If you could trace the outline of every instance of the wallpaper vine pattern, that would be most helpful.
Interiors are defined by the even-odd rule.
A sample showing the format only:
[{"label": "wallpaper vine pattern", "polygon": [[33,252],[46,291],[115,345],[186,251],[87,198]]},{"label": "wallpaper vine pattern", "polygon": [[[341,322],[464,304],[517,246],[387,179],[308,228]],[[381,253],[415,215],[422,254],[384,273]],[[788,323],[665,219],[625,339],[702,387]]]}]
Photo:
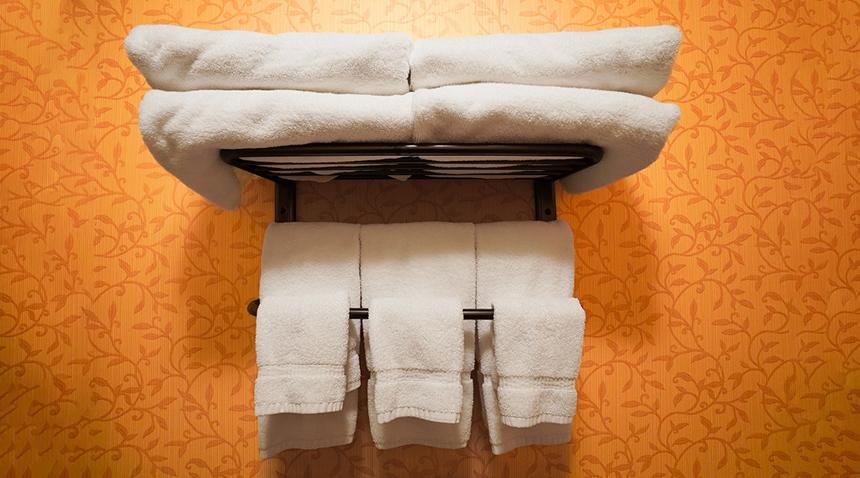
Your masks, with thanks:
[{"label": "wallpaper vine pattern", "polygon": [[[860,1],[850,0],[808,2],[528,0],[351,2],[198,0],[178,2],[4,0],[0,2],[0,350],[0,473],[4,476],[512,476],[857,476],[860,472],[860,122]],[[681,26],[685,38],[670,84],[658,97],[682,105],[682,119],[660,160],[646,171],[604,190],[560,199],[561,217],[573,226],[577,254],[576,291],[589,315],[574,443],[564,446],[526,448],[497,458],[489,453],[484,427],[477,421],[468,448],[452,451],[414,447],[381,452],[373,448],[364,416],[352,446],[283,454],[262,464],[257,458],[252,400],[254,323],[243,305],[256,295],[261,237],[272,211],[272,189],[259,180],[248,181],[239,212],[218,211],[162,171],[146,151],[136,128],[136,106],[147,87],[121,51],[121,40],[131,27],[144,21],[265,31],[405,31],[415,36],[554,31],[668,23]],[[358,183],[301,188],[303,218],[362,222],[528,218],[529,186],[513,182],[445,185]]]}]

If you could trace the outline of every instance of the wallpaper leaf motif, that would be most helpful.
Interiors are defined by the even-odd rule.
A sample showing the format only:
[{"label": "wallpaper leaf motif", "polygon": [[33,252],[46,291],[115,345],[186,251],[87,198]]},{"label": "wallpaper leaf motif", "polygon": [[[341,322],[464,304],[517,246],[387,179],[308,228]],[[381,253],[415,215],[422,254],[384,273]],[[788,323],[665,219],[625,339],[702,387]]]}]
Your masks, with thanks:
[{"label": "wallpaper leaf motif", "polygon": [[[860,467],[860,271],[860,73],[860,1],[750,3],[731,0],[700,2],[510,0],[385,2],[254,1],[198,0],[183,2],[80,0],[59,3],[12,0],[0,2],[0,409],[0,472],[5,476],[565,476],[857,476]],[[659,162],[640,174],[597,192],[559,198],[560,216],[573,226],[577,254],[576,291],[589,315],[574,439],[571,445],[527,448],[492,457],[478,413],[468,448],[452,451],[416,447],[376,451],[369,436],[364,401],[355,442],[347,447],[286,453],[260,464],[252,404],[254,322],[243,307],[256,294],[261,238],[272,212],[272,188],[262,180],[248,180],[239,212],[219,212],[164,172],[147,153],[136,129],[136,108],[147,86],[122,53],[122,38],[136,24],[165,22],[208,28],[237,28],[264,31],[405,31],[416,37],[510,32],[576,30],[667,23],[681,26],[685,39],[671,81],[658,98],[682,105],[682,119]],[[531,209],[529,185],[517,182],[431,182],[306,185],[300,188],[301,218],[358,222],[528,219]]]}]

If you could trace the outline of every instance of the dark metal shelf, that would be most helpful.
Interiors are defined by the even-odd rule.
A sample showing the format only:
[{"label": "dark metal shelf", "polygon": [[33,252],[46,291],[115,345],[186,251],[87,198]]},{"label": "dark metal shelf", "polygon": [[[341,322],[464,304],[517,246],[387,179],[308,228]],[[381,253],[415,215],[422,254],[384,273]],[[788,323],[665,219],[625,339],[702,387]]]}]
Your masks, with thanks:
[{"label": "dark metal shelf", "polygon": [[[227,163],[276,182],[286,181],[290,178],[323,178],[331,176],[339,180],[389,179],[393,176],[407,176],[411,179],[479,179],[475,176],[518,176],[527,179],[555,180],[597,163],[602,158],[602,148],[581,144],[401,144],[379,143],[327,143],[252,149],[221,150],[221,157]],[[349,160],[319,160],[331,157]]]},{"label": "dark metal shelf", "polygon": [[[603,151],[600,147],[584,144],[403,144],[381,143],[319,143],[312,144],[266,148],[221,150],[220,154],[223,161],[233,166],[275,182],[275,222],[291,222],[297,220],[295,179],[373,180],[398,178],[443,180],[454,179],[506,179],[517,178],[534,180],[535,220],[551,221],[556,219],[554,181],[596,164],[602,159]],[[464,309],[464,320],[493,320],[493,309]],[[350,319],[367,319],[367,309],[350,309]],[[258,299],[248,304],[248,312],[255,316],[259,303]]]}]

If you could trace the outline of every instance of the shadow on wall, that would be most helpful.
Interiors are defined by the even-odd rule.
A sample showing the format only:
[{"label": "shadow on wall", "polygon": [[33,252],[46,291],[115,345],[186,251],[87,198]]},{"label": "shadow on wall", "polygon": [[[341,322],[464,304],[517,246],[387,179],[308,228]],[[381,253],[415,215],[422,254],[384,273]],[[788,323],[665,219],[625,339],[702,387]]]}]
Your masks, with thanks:
[{"label": "shadow on wall", "polygon": [[629,464],[637,460],[631,450],[648,444],[639,443],[659,430],[660,423],[633,430],[628,422],[613,419],[634,399],[649,400],[654,396],[634,394],[634,390],[663,389],[663,380],[641,365],[652,359],[644,351],[665,338],[667,328],[658,326],[663,311],[654,284],[658,283],[657,241],[652,222],[648,223],[650,212],[639,207],[644,199],[642,193],[637,193],[638,179],[630,178],[623,184],[617,183],[583,197],[566,195],[559,196],[559,218],[568,222],[574,232],[576,256],[574,295],[579,298],[587,314],[586,330],[580,374],[577,381],[578,401],[570,453],[573,466],[587,476],[623,475],[630,472]]},{"label": "shadow on wall", "polygon": [[453,180],[445,181],[423,180],[399,181],[394,180],[356,181],[349,180],[324,183],[300,183],[298,187],[298,218],[303,221],[331,221],[363,224],[434,221],[459,222],[487,222],[513,220],[530,220],[534,218],[532,181],[518,180]]}]

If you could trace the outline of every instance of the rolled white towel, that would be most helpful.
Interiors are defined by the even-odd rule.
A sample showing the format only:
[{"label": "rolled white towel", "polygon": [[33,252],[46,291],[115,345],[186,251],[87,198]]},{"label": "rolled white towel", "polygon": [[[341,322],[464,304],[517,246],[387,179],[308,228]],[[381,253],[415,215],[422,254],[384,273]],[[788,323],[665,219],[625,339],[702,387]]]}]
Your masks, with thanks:
[{"label": "rolled white towel", "polygon": [[655,161],[680,116],[678,105],[662,103],[641,95],[590,89],[506,84],[472,84],[420,90],[413,93],[415,114],[413,140],[418,143],[586,143],[602,147],[605,153],[601,162],[561,180],[562,185],[571,193],[583,192],[598,188],[641,170]]},{"label": "rolled white towel", "polygon": [[176,92],[153,90],[145,95],[140,105],[139,126],[145,143],[156,160],[183,183],[220,207],[232,209],[239,205],[240,185],[232,167],[222,161],[219,154],[221,149],[260,148],[321,142],[409,142],[412,132],[412,108],[411,95],[379,96],[306,92],[286,90],[255,90],[245,91],[211,90]]},{"label": "rolled white towel", "polygon": [[680,30],[671,26],[656,26],[611,29],[591,32],[570,32],[527,34],[505,34],[452,38],[438,38],[417,40],[410,56],[412,89],[416,89],[458,84],[481,83],[507,83],[588,88],[619,91],[652,96],[662,88],[668,79],[681,38]]},{"label": "rolled white towel", "polygon": [[406,93],[409,89],[409,55],[412,45],[411,39],[403,33],[359,34],[335,33],[285,33],[274,35],[245,31],[216,31],[168,25],[140,25],[131,30],[125,40],[127,55],[153,88],[177,91],[212,89],[288,89],[327,92],[387,95]]}]

